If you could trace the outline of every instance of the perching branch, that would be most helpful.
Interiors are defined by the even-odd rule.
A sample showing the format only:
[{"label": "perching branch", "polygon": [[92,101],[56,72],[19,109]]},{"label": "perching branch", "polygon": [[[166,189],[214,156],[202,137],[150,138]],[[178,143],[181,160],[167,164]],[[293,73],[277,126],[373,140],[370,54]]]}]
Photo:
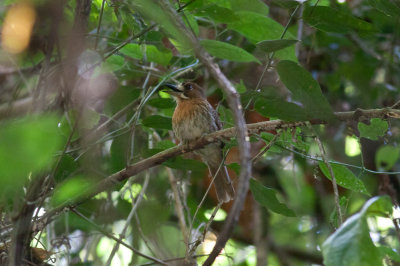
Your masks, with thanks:
[{"label": "perching branch", "polygon": [[[104,179],[92,187],[90,190],[84,191],[77,197],[68,202],[56,207],[40,218],[37,224],[43,226],[37,226],[38,231],[50,221],[53,216],[65,210],[67,210],[91,198],[99,193],[107,190],[130,177],[138,174],[143,171],[161,164],[169,159],[201,148],[211,143],[236,137],[236,128],[228,128],[204,136],[188,145],[181,145],[165,150],[150,157],[140,161]],[[355,111],[334,113],[337,120],[347,122],[355,122],[373,118],[400,118],[400,110],[386,108],[382,109],[376,109],[364,110],[358,109]],[[286,129],[305,126],[309,123],[314,125],[321,124],[326,124],[326,122],[321,120],[314,120],[307,122],[287,122],[279,120],[275,120],[249,124],[247,126],[248,134],[251,135],[263,132],[281,129]],[[3,234],[0,233],[0,237],[4,237]]]}]

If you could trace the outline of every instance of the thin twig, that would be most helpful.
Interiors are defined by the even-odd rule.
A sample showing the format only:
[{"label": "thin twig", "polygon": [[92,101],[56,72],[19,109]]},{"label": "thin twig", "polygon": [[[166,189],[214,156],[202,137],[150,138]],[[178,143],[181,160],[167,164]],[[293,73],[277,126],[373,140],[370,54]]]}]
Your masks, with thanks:
[{"label": "thin twig", "polygon": [[323,145],[313,128],[310,125],[310,128],[314,131],[315,137],[315,139],[318,145],[321,155],[321,156],[329,171],[333,188],[335,201],[336,210],[338,214],[339,222],[340,226],[343,222],[343,217],[340,205],[340,202],[338,188],[334,172],[332,167],[328,159]]},{"label": "thin twig", "polygon": [[161,260],[145,254],[134,248],[118,238],[113,235],[109,233],[84,215],[75,209],[71,209],[71,211],[91,224],[97,230],[109,238],[113,239],[114,240],[121,245],[122,245],[129,249],[136,254],[150,260],[160,264],[163,265],[168,265],[168,264]]}]

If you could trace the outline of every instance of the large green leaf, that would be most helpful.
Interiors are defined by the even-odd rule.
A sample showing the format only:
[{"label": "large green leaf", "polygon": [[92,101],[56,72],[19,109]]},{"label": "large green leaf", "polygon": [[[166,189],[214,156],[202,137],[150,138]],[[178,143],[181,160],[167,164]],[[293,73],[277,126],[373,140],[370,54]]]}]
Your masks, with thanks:
[{"label": "large green leaf", "polygon": [[377,169],[390,170],[394,165],[399,158],[400,152],[399,148],[391,146],[384,145],[379,148],[375,156],[375,160]]},{"label": "large green leaf", "polygon": [[36,117],[28,117],[24,119],[9,121],[1,123],[0,128],[0,191],[20,185],[32,174],[33,178],[37,172],[52,164],[56,150],[61,149],[62,137],[57,126],[59,119],[54,116],[43,116]]},{"label": "large green leaf", "polygon": [[[396,5],[396,0],[395,1],[391,0],[368,0],[368,3],[375,8],[380,11],[390,16],[397,17],[399,17],[400,15],[400,8],[399,4]],[[400,2],[398,1],[397,1],[398,4]]]},{"label": "large green leaf", "polygon": [[383,137],[387,131],[388,129],[388,125],[387,121],[377,118],[372,118],[369,125],[362,123],[364,122],[359,122],[358,125],[358,129],[360,132],[360,137],[368,138],[369,139],[374,140],[378,140],[379,137]]},{"label": "large green leaf", "polygon": [[279,39],[277,40],[267,40],[259,42],[257,44],[262,50],[268,53],[274,52],[285,48],[293,45],[299,41],[297,40]]},{"label": "large green leaf", "polygon": [[134,9],[136,10],[144,16],[157,23],[162,27],[167,34],[177,42],[178,42],[180,47],[184,50],[190,50],[190,41],[181,31],[181,30],[175,22],[176,18],[171,14],[164,9],[168,8],[163,5],[164,1],[148,0],[137,0],[132,2]]},{"label": "large green leaf", "polygon": [[324,260],[324,265],[331,266],[337,266],[346,265],[353,266],[364,265],[369,266],[382,265],[383,254],[373,243],[370,237],[366,216],[372,216],[381,215],[383,212],[386,216],[392,212],[392,206],[390,198],[387,196],[381,196],[379,197],[373,197],[366,202],[360,212],[347,219],[323,244],[322,249]]},{"label": "large green leaf", "polygon": [[276,193],[277,193],[274,189],[268,188],[264,186],[259,182],[256,180],[252,178],[251,180],[250,178],[250,189],[252,193],[255,200],[261,205],[269,210],[274,212],[280,214],[291,217],[296,217],[295,213],[284,204],[278,201],[276,197]]},{"label": "large green leaf", "polygon": [[265,16],[269,14],[269,9],[267,5],[261,1],[259,0],[231,0],[231,4],[232,10],[237,11],[248,11],[256,13],[258,13]]},{"label": "large green leaf", "polygon": [[268,99],[261,97],[256,100],[255,105],[255,109],[261,114],[268,117],[275,117],[287,121],[304,121],[308,119],[308,116],[306,111],[298,105],[278,99]]},{"label": "large green leaf", "polygon": [[218,57],[216,58],[226,59],[231,61],[242,62],[255,62],[260,63],[260,61],[251,54],[239,47],[224,42],[213,40],[201,40],[201,42],[200,42],[205,49],[213,56]]},{"label": "large green leaf", "polygon": [[160,129],[164,129],[171,130],[172,128],[172,120],[170,117],[166,117],[158,115],[152,115],[154,116],[149,116],[143,119],[142,121],[142,125],[148,127]]},{"label": "large green leaf", "polygon": [[238,18],[238,16],[234,14],[234,12],[230,9],[223,7],[215,5],[211,5],[201,9],[197,14],[204,17],[208,17],[218,23],[230,23],[236,21]]},{"label": "large green leaf", "polygon": [[381,263],[382,257],[370,238],[368,224],[363,214],[357,213],[346,220],[335,233],[330,236],[323,244],[322,249],[324,260],[324,265],[329,266],[340,266],[344,265],[349,266],[357,266],[361,265],[370,266],[382,265]]},{"label": "large green leaf", "polygon": [[67,202],[76,200],[84,194],[84,192],[89,190],[95,184],[91,178],[81,176],[77,176],[66,180],[55,189],[51,202],[52,206],[57,206]]},{"label": "large green leaf", "polygon": [[333,112],[328,102],[322,93],[318,83],[311,75],[311,74],[299,65],[291,61],[284,60],[279,62],[277,69],[281,80],[292,93],[295,99],[299,101],[303,104],[306,111],[309,117],[329,120],[333,119]]},{"label": "large green leaf", "polygon": [[[340,165],[335,164],[331,164],[332,169],[335,176],[336,181],[339,186],[358,192],[360,192],[369,195],[369,194],[364,185],[362,181],[354,175],[352,171],[350,171],[347,167]],[[320,161],[319,166],[320,168],[323,173],[328,179],[332,180],[329,170],[326,164]]]},{"label": "large green leaf", "polygon": [[357,18],[348,13],[325,6],[310,6],[305,9],[303,14],[303,18],[309,25],[314,27],[320,30],[328,32],[341,33],[348,33],[353,31],[360,32],[371,32],[375,30],[372,24]]},{"label": "large green leaf", "polygon": [[[245,11],[239,11],[234,13],[238,18],[228,24],[228,28],[238,32],[245,36],[250,41],[255,44],[261,41],[268,40],[275,40],[280,39],[282,34],[284,31],[284,27],[280,24],[274,20],[268,17],[261,15],[257,13]],[[285,59],[290,60],[297,61],[294,47],[288,47],[284,49],[277,52],[275,56],[281,59]],[[286,37],[291,39],[296,38],[291,34],[287,32]]]}]

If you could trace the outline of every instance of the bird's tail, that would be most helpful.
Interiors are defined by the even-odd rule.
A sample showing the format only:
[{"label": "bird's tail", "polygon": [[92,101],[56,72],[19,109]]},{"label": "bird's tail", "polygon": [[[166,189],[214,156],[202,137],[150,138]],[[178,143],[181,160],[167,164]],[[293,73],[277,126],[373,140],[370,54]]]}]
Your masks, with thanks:
[{"label": "bird's tail", "polygon": [[210,166],[209,164],[209,169],[212,175],[213,178],[217,172],[217,175],[214,180],[214,185],[219,202],[228,202],[233,199],[235,195],[235,191],[228,173],[226,166],[222,166],[219,170],[219,165],[214,167]]}]

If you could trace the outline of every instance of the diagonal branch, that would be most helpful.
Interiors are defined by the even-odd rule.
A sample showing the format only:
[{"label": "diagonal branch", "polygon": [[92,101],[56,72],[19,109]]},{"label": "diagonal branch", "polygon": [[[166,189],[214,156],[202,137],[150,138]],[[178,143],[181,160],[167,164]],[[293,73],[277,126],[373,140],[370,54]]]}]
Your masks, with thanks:
[{"label": "diagonal branch", "polygon": [[[72,199],[68,202],[56,207],[48,212],[37,221],[37,231],[41,230],[54,216],[75,206],[91,198],[101,192],[108,190],[116,185],[132,176],[136,175],[145,170],[161,164],[169,159],[201,148],[208,144],[222,140],[232,138],[236,136],[236,128],[228,128],[204,136],[188,145],[181,145],[165,150],[150,157],[140,161],[104,179],[95,185],[89,190],[82,192],[79,197]],[[387,108],[382,109],[376,109],[364,110],[358,109],[355,111],[334,113],[337,120],[347,122],[361,121],[372,118],[400,118],[400,110]],[[321,120],[314,120],[307,122],[287,122],[279,120],[274,120],[257,123],[247,125],[248,134],[253,135],[263,132],[281,129],[286,129],[305,126],[309,123],[315,125],[327,123]],[[1,232],[0,237],[5,237]]]}]

